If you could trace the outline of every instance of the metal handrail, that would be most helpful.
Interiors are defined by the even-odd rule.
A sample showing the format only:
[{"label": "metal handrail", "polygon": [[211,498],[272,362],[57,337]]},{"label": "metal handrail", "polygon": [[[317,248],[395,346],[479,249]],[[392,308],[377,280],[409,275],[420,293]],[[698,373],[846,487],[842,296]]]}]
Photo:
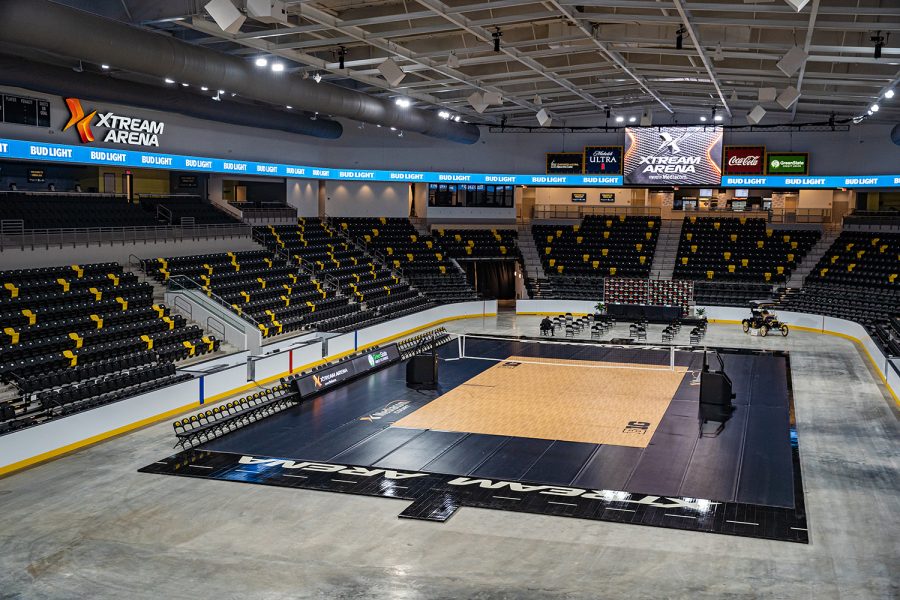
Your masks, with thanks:
[{"label": "metal handrail", "polygon": [[271,208],[267,209],[259,208],[239,208],[243,219],[248,220],[287,219],[297,219],[296,208],[286,207],[284,208]]},{"label": "metal handrail", "polygon": [[629,216],[648,216],[659,217],[662,210],[658,207],[609,206],[580,206],[558,205],[535,205],[533,213],[533,220],[542,219],[580,219],[586,216],[596,215],[603,216],[607,215],[612,216],[624,215]]},{"label": "metal handrail", "polygon": [[0,195],[54,196],[93,198],[118,198],[123,199],[128,198],[126,194],[113,193],[107,192],[100,193],[90,192],[60,191],[17,190],[0,190]]},{"label": "metal handrail", "polygon": [[143,242],[159,242],[222,237],[250,237],[252,229],[249,225],[242,223],[228,224],[204,224],[189,226],[143,226],[45,229],[26,229],[22,233],[8,234],[4,233],[0,238],[0,250],[57,246],[61,248],[65,246],[120,244]]},{"label": "metal handrail", "polygon": [[[167,289],[170,291],[194,290],[199,291],[205,296],[209,298],[224,308],[228,311],[228,317],[241,319],[246,321],[258,328],[259,322],[249,314],[243,313],[238,315],[234,311],[231,304],[213,292],[204,290],[201,283],[185,275],[174,275],[167,280]],[[232,323],[235,327],[240,328],[238,324]]]},{"label": "metal handrail", "polygon": [[142,193],[135,195],[139,200],[144,199],[167,199],[171,198],[175,199],[190,198],[201,200],[203,198],[197,194],[176,193],[170,194]]}]

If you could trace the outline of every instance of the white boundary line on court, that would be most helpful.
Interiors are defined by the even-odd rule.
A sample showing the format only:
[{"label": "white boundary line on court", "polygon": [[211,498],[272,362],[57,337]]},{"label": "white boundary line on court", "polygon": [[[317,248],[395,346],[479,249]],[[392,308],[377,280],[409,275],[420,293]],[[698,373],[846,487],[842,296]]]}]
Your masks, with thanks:
[{"label": "white boundary line on court", "polygon": [[529,364],[549,366],[558,366],[579,368],[612,369],[647,370],[669,372],[673,370],[669,367],[645,366],[631,366],[619,364],[611,365],[583,364],[585,365],[574,364],[558,363],[539,361],[528,361],[517,358],[492,358],[484,357],[464,356],[461,358],[497,362],[514,362],[522,364]]}]

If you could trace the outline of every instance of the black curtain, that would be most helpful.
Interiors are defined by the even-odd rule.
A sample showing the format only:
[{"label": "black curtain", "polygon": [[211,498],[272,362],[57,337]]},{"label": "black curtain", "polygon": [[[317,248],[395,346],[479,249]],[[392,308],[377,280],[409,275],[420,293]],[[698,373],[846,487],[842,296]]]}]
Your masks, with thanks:
[{"label": "black curtain", "polygon": [[485,299],[516,299],[515,260],[481,260],[479,261],[460,261],[465,270],[468,281]]}]

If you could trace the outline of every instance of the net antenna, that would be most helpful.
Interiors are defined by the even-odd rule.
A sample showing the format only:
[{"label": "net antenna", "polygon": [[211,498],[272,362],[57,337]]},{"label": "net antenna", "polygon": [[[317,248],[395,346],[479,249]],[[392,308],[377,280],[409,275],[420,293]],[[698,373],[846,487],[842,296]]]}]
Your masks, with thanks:
[{"label": "net antenna", "polygon": [[441,360],[446,361],[455,361],[459,360],[464,357],[464,342],[465,334],[454,334],[450,333],[452,334],[448,334],[451,338],[456,336],[457,342],[457,357],[442,357]]}]

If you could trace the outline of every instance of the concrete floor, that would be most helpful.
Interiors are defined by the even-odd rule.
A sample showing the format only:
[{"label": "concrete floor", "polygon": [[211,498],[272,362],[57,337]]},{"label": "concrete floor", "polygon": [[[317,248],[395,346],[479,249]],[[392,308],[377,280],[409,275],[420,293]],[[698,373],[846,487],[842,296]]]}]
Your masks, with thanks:
[{"label": "concrete floor", "polygon": [[[900,486],[898,451],[898,411],[855,344],[833,336],[794,332],[789,337],[749,338],[735,326],[710,326],[707,343],[790,350],[811,543],[807,545],[618,524],[464,508],[445,524],[399,520],[402,501],[142,474],[136,469],[172,452],[173,437],[170,422],[162,423],[0,480],[0,598],[388,598],[392,599],[491,598],[806,598],[899,598]],[[451,322],[448,330],[477,332],[536,332],[539,318],[502,314],[498,317]],[[649,342],[659,341],[658,325],[648,335]]]}]

